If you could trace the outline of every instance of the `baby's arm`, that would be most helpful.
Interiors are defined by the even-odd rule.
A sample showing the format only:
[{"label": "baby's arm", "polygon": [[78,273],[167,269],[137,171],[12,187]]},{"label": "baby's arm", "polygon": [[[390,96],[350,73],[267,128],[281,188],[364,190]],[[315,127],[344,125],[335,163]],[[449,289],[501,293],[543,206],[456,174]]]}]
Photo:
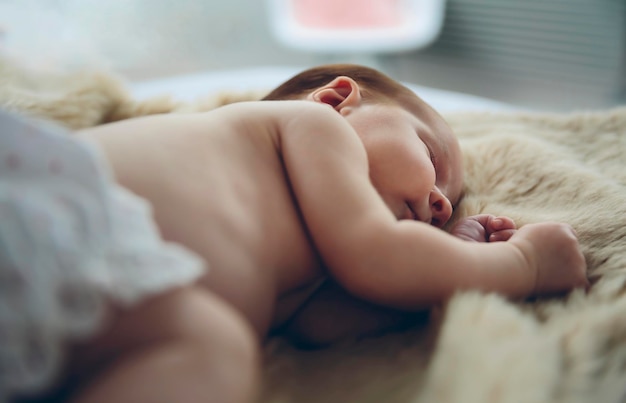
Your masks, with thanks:
[{"label": "baby's arm", "polygon": [[379,304],[400,308],[414,309],[439,303],[460,289],[475,289],[498,292],[511,297],[524,297],[534,292],[541,293],[558,292],[586,284],[585,262],[572,229],[568,225],[553,223],[527,225],[515,233],[508,242],[480,243],[465,242],[425,223],[396,219],[379,196],[369,180],[367,156],[361,141],[345,119],[330,107],[303,102],[298,111],[282,117],[278,126],[281,151],[288,176],[305,221],[315,244],[332,275],[341,285],[356,296]]},{"label": "baby's arm", "polygon": [[[349,339],[376,334],[394,329],[400,329],[420,323],[427,319],[429,310],[410,312],[389,308],[367,302],[349,295],[330,278],[304,305],[282,330],[293,342],[305,347],[318,347],[334,343],[345,339]],[[471,242],[491,242],[506,241],[515,233],[517,228],[515,223],[510,217],[481,214],[460,219],[452,228],[450,233],[458,238]]]}]

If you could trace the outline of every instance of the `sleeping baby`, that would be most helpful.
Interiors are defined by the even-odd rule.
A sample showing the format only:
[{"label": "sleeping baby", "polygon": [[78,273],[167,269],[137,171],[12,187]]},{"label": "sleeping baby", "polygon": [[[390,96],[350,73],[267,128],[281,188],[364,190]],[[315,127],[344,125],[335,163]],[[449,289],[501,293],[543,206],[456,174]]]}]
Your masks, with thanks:
[{"label": "sleeping baby", "polygon": [[[530,224],[518,229],[510,218],[481,215],[460,219],[450,232],[443,231],[463,193],[462,154],[452,131],[438,114],[410,90],[374,69],[352,65],[332,65],[306,70],[274,90],[262,101],[231,104],[206,113],[160,115],[123,121],[85,130],[70,138],[49,127],[2,112],[0,142],[0,212],[3,224],[0,230],[0,335],[8,340],[0,351],[0,368],[17,368],[0,379],[0,400],[23,395],[73,399],[77,402],[252,402],[258,384],[260,343],[272,330],[290,328],[294,334],[314,327],[328,301],[363,301],[377,308],[413,313],[442,303],[459,290],[494,292],[513,298],[562,292],[587,285],[585,261],[571,226],[557,222]],[[350,322],[354,335],[371,330],[371,315],[381,314],[375,309],[355,312],[336,305],[334,324]],[[331,328],[310,339],[328,341],[341,334]]]}]

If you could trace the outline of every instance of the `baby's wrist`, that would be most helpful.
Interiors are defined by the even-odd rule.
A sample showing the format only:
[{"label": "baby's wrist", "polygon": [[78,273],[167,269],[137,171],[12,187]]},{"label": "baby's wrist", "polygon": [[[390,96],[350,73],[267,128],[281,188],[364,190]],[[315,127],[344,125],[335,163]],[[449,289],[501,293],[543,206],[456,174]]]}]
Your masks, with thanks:
[{"label": "baby's wrist", "polygon": [[526,296],[534,295],[538,292],[539,278],[539,263],[537,260],[537,256],[531,243],[523,239],[516,239],[502,244],[512,246],[515,255],[516,265],[520,271],[520,275],[524,278],[523,284],[525,284]]}]

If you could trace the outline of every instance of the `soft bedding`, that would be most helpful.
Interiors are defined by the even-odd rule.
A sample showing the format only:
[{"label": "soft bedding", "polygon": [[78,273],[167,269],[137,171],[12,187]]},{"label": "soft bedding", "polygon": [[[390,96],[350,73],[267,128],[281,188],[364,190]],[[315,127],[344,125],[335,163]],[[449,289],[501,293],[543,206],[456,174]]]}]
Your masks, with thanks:
[{"label": "soft bedding", "polygon": [[[602,111],[555,114],[516,111],[501,104],[453,93],[416,91],[440,110],[459,136],[465,156],[466,191],[455,217],[486,212],[511,216],[520,224],[554,219],[572,224],[578,233],[588,264],[593,285],[588,292],[578,291],[556,298],[514,302],[492,295],[469,292],[458,294],[426,324],[419,324],[407,331],[344,343],[322,350],[300,351],[278,338],[267,342],[262,403],[349,402],[433,402],[454,403],[517,402],[598,402],[617,403],[626,401],[626,106]],[[107,74],[86,73],[53,80],[43,74],[25,77],[23,72],[0,63],[0,105],[34,115],[50,118],[75,129],[144,114],[201,110],[232,101],[259,97],[264,89],[258,75],[248,74],[249,81],[243,86],[241,76],[206,76],[132,85],[132,91]],[[292,71],[275,70],[264,73],[285,79]],[[219,88],[208,86],[206,82],[228,84]],[[175,97],[153,97],[164,92]],[[268,88],[277,82],[266,81]]]}]

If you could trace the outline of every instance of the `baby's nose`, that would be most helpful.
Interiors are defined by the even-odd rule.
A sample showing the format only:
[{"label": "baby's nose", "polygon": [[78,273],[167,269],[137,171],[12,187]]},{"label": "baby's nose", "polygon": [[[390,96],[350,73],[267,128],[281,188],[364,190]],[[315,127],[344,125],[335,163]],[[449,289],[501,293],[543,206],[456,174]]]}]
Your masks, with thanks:
[{"label": "baby's nose", "polygon": [[436,188],[431,192],[429,201],[432,215],[431,220],[431,225],[442,228],[450,218],[452,214],[452,206],[450,202],[446,196],[442,194],[438,188]]}]

